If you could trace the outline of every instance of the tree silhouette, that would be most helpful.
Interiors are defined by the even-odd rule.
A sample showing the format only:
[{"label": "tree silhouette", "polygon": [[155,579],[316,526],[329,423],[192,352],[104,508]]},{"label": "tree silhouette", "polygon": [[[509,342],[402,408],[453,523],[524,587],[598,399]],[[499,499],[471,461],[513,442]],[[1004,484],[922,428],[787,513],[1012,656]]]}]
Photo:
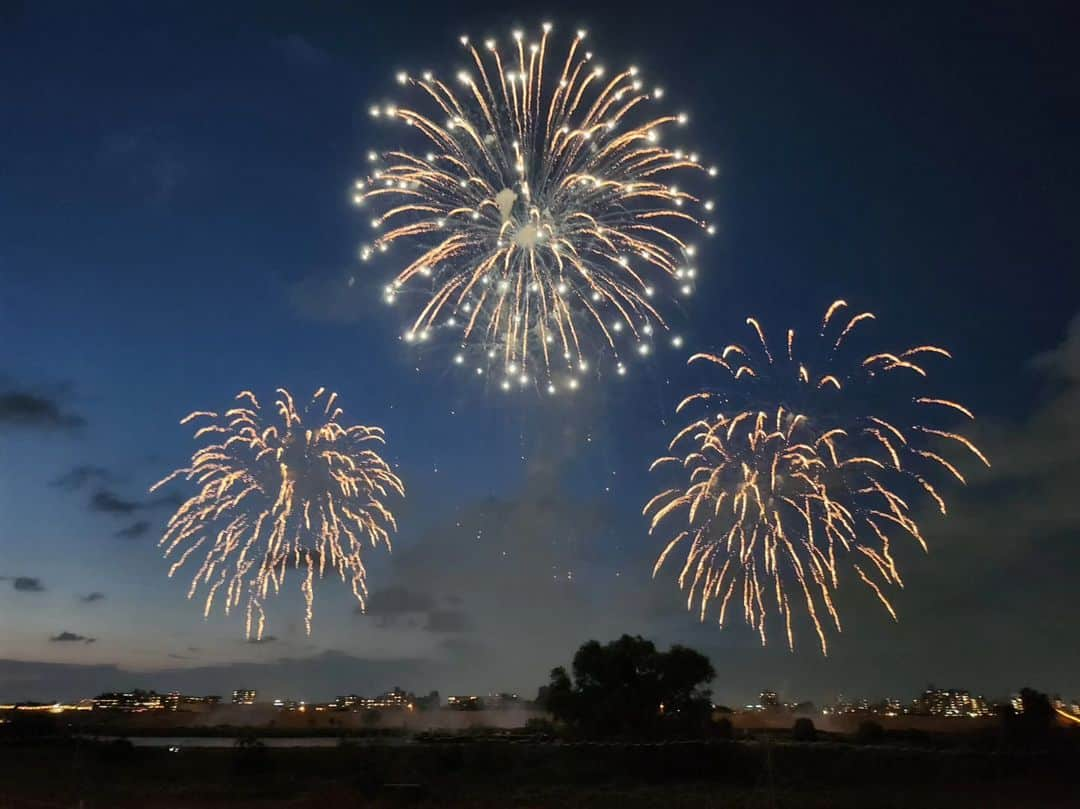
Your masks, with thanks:
[{"label": "tree silhouette", "polygon": [[1031,688],[1024,688],[1020,690],[1021,710],[1018,714],[1008,705],[1001,715],[1002,728],[1008,741],[1023,746],[1041,746],[1052,738],[1054,722],[1054,712],[1047,695]]},{"label": "tree silhouette", "polygon": [[573,681],[562,666],[553,670],[548,684],[539,690],[537,701],[556,718],[576,730],[589,735],[648,735],[664,730],[683,732],[702,729],[708,721],[711,710],[710,693],[704,686],[716,675],[709,659],[695,650],[676,645],[667,652],[659,652],[653,643],[638,636],[623,635],[620,639],[602,645],[595,640],[580,646],[572,661]]}]

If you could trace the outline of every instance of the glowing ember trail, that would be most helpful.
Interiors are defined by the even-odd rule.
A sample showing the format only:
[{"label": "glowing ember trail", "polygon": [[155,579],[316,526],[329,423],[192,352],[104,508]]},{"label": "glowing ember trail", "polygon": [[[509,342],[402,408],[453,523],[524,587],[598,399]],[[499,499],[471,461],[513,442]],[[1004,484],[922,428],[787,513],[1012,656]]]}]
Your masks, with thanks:
[{"label": "glowing ember trail", "polygon": [[348,582],[363,608],[367,592],[361,551],[365,544],[390,546],[390,530],[396,530],[395,518],[383,502],[390,494],[405,496],[402,482],[369,443],[385,443],[381,428],[340,425],[341,408],[335,406],[337,396],[319,388],[303,413],[297,409],[291,395],[281,388],[275,405],[281,425],[265,424],[258,401],[252,392],[242,391],[235,399],[241,403],[222,414],[199,410],[182,419],[181,425],[201,418],[211,422],[196,431],[194,438],[210,437],[215,442],[195,451],[189,467],[178,469],[152,487],[151,492],[178,478],[196,482],[200,491],[177,508],[160,542],[166,557],[177,556],[169,571],[170,578],[197,551],[204,555],[187,594],[191,599],[202,584],[207,590],[203,615],[209,615],[220,590],[226,614],[245,602],[247,637],[256,623],[256,636],[261,639],[266,621],[262,605],[269,594],[281,591],[288,567],[298,569],[306,605],[305,626],[310,635],[316,574],[321,579],[328,565]]},{"label": "glowing ember trail", "polygon": [[692,295],[696,274],[694,237],[716,232],[699,211],[712,211],[713,204],[670,182],[676,174],[716,176],[716,168],[705,168],[693,150],[661,144],[665,131],[687,123],[686,114],[646,111],[663,93],[662,87],[647,88],[638,69],[631,66],[608,77],[584,46],[585,32],[577,32],[562,63],[546,64],[551,26],[545,23],[538,41],[527,43],[519,30],[505,54],[492,39],[479,46],[461,37],[469,66],[448,83],[431,73],[397,75],[400,84],[423,92],[429,112],[392,104],[371,107],[371,116],[403,122],[417,132],[429,150],[370,152],[373,174],[355,184],[354,202],[378,207],[371,226],[383,232],[360,252],[364,261],[400,242],[412,242],[416,255],[383,291],[387,304],[415,291],[421,299],[402,338],[409,342],[425,342],[446,329],[454,334],[456,364],[495,378],[503,388],[542,387],[550,393],[577,388],[593,354],[609,357],[620,375],[627,370],[620,351],[648,355],[655,330],[668,328],[653,300],[659,294]]},{"label": "glowing ember trail", "polygon": [[[714,404],[713,411],[677,432],[668,452],[651,466],[678,468],[677,482],[649,501],[643,512],[651,518],[650,533],[662,528],[671,536],[654,565],[654,577],[673,553],[681,560],[677,581],[687,595],[687,606],[704,621],[713,608],[722,627],[739,604],[746,621],[766,643],[766,617],[773,613],[783,626],[789,647],[794,648],[793,611],[801,603],[825,653],[827,626],[842,630],[834,598],[845,564],[897,619],[884,587],[904,585],[893,555],[893,541],[906,537],[928,547],[911,511],[917,497],[927,497],[943,515],[947,508],[933,478],[965,478],[948,456],[957,447],[989,467],[987,457],[964,435],[924,425],[922,416],[942,413],[974,418],[970,410],[952,401],[920,395],[901,402],[888,395],[876,409],[869,387],[898,375],[925,386],[925,357],[950,357],[944,349],[923,345],[897,353],[879,352],[848,362],[844,348],[859,324],[875,319],[870,312],[839,318],[847,303],[838,300],[828,310],[817,337],[827,349],[820,370],[797,354],[795,331],[788,331],[780,350],[771,347],[758,321],[747,318],[757,347],[730,345],[718,354],[694,354],[689,362],[705,361],[720,366],[732,377],[725,393],[699,392],[684,398],[676,413],[693,404]],[[902,423],[891,413],[911,411]]]}]

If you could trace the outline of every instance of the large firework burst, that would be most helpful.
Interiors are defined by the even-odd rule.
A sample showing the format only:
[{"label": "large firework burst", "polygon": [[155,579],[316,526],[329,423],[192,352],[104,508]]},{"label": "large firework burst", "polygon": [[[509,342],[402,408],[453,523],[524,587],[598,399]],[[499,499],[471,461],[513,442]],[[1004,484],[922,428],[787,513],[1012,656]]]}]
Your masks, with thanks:
[{"label": "large firework burst", "polygon": [[367,592],[361,552],[365,544],[390,546],[390,530],[396,530],[395,518],[383,501],[392,494],[404,496],[403,483],[369,443],[383,443],[383,431],[376,427],[340,425],[341,408],[335,406],[337,396],[320,387],[305,410],[299,411],[288,391],[279,388],[275,404],[281,425],[264,424],[259,402],[249,390],[237,395],[238,405],[221,414],[196,410],[180,423],[209,418],[211,423],[196,430],[195,439],[213,435],[214,442],[195,451],[189,467],[178,469],[152,487],[151,492],[179,477],[197,483],[200,491],[181,505],[171,519],[161,540],[165,556],[180,553],[168,572],[170,577],[200,548],[206,552],[187,593],[191,599],[202,584],[207,590],[203,615],[210,613],[219,590],[225,586],[223,601],[226,613],[246,602],[246,635],[251,636],[253,620],[260,639],[266,622],[262,604],[271,591],[281,591],[289,567],[303,571],[301,587],[306,601],[305,626],[310,634],[315,576],[322,577],[328,565],[349,583],[363,608]]},{"label": "large firework burst", "polygon": [[695,236],[715,230],[697,211],[714,205],[671,183],[677,173],[716,175],[716,168],[705,169],[694,151],[662,144],[664,130],[687,123],[683,113],[646,113],[647,106],[664,96],[662,88],[646,88],[638,69],[630,66],[607,79],[582,44],[586,32],[578,31],[559,70],[545,67],[551,26],[546,23],[537,42],[527,43],[519,30],[506,56],[491,39],[478,48],[465,36],[461,40],[470,64],[456,75],[457,91],[429,71],[417,76],[400,73],[397,81],[426,95],[427,113],[391,103],[371,108],[372,116],[404,122],[421,135],[429,150],[370,152],[374,173],[356,184],[354,201],[379,207],[371,226],[385,229],[372,244],[360,248],[365,260],[399,242],[414,242],[418,253],[384,290],[388,304],[410,291],[421,292],[423,301],[404,334],[405,341],[425,341],[444,328],[455,334],[457,364],[496,374],[503,388],[540,384],[550,392],[577,386],[593,352],[612,356],[617,372],[625,373],[618,336],[630,339],[624,350],[648,355],[655,329],[667,329],[653,298],[676,287],[685,296],[693,292]]},{"label": "large firework burst", "polygon": [[[714,363],[729,372],[732,383],[725,391],[692,393],[678,405],[677,412],[694,403],[716,404],[718,411],[694,421],[675,434],[667,455],[657,459],[651,467],[679,466],[681,481],[652,498],[643,511],[651,516],[650,534],[663,524],[675,533],[655,562],[654,577],[677,547],[687,553],[677,580],[687,594],[687,606],[705,620],[713,604],[723,626],[733,596],[740,600],[746,621],[766,641],[766,617],[773,612],[782,619],[790,648],[794,648],[792,601],[803,603],[826,654],[825,623],[842,629],[833,596],[846,563],[897,618],[883,586],[904,586],[891,549],[895,538],[906,536],[928,547],[913,514],[912,499],[925,494],[943,515],[947,506],[933,479],[939,473],[964,483],[963,473],[948,457],[948,448],[960,448],[988,466],[988,460],[966,436],[925,424],[930,413],[950,413],[973,419],[971,411],[956,402],[920,393],[897,400],[890,387],[885,398],[875,405],[880,384],[906,373],[907,381],[926,382],[925,358],[951,356],[943,349],[925,345],[898,352],[873,352],[849,363],[845,342],[858,325],[875,317],[869,312],[834,321],[847,304],[839,300],[828,308],[818,335],[826,349],[822,368],[813,369],[795,350],[795,331],[788,331],[784,348],[773,352],[758,321],[748,318],[757,339],[756,349],[731,344],[718,354],[695,354],[689,360]],[[903,423],[890,414],[904,412]]]}]

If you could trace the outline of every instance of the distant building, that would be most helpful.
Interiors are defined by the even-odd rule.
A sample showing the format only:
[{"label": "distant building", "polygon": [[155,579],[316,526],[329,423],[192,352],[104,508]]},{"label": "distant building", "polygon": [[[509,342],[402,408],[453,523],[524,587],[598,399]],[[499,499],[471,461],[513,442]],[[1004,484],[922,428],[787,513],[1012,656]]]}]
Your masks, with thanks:
[{"label": "distant building", "polygon": [[162,696],[162,707],[168,711],[195,711],[204,710],[220,703],[220,696],[213,695],[209,696],[202,696],[184,695],[176,690]]},{"label": "distant building", "polygon": [[422,711],[427,711],[438,710],[441,706],[441,700],[439,691],[432,691],[426,696],[417,697],[415,700],[416,709]]},{"label": "distant building", "polygon": [[233,705],[254,705],[256,701],[257,693],[255,689],[238,689],[233,691],[232,700]]},{"label": "distant building", "polygon": [[[59,702],[51,703],[25,702],[0,704],[0,712],[7,712],[11,711],[59,714],[70,711],[89,711],[94,709],[94,701],[90,699],[84,699],[74,703],[63,703]],[[0,724],[7,723],[8,719],[0,718]]]},{"label": "distant building", "polygon": [[468,711],[473,711],[482,710],[485,706],[483,698],[479,696],[471,695],[453,695],[447,697],[447,707],[453,710]]},{"label": "distant building", "polygon": [[127,712],[141,712],[165,709],[165,698],[153,691],[134,690],[130,692],[116,692],[104,693],[92,699],[94,710],[115,710]]},{"label": "distant building", "polygon": [[[346,711],[387,710],[415,710],[417,699],[411,692],[406,692],[398,687],[395,688],[375,697],[364,697],[353,694],[339,696],[331,705],[334,709]],[[437,692],[433,692],[437,700]]]},{"label": "distant building", "polygon": [[365,708],[370,709],[413,709],[415,700],[414,695],[406,692],[396,686],[392,691],[385,692],[377,697],[366,701]]},{"label": "distant building", "polygon": [[771,690],[764,690],[760,693],[759,702],[762,709],[768,711],[775,711],[779,706],[779,701],[777,693]]},{"label": "distant building", "polygon": [[896,717],[901,715],[903,711],[901,700],[896,698],[886,698],[872,707],[872,712],[878,715],[886,717]]},{"label": "distant building", "polygon": [[833,705],[823,709],[823,715],[867,715],[875,713],[874,707],[868,698],[847,699],[840,695]]},{"label": "distant building", "polygon": [[968,691],[960,689],[941,689],[929,686],[913,704],[913,713],[925,715],[947,717],[962,717],[975,718],[989,716],[993,713],[983,696],[972,695]]},{"label": "distant building", "polygon": [[521,703],[520,697],[516,693],[503,692],[496,694],[491,694],[483,701],[486,708],[497,710],[505,710],[516,706]]}]

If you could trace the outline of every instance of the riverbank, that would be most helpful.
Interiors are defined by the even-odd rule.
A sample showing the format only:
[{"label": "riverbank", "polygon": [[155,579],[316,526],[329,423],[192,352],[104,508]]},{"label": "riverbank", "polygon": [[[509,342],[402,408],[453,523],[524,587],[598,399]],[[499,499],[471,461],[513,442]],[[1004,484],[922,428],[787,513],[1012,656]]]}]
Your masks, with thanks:
[{"label": "riverbank", "polygon": [[481,809],[512,806],[532,809],[594,807],[633,809],[640,807],[731,807],[773,805],[794,809],[805,807],[938,807],[1073,807],[1073,746],[1038,752],[920,748],[895,744],[869,746],[838,742],[795,743],[767,739],[729,742],[611,743],[512,743],[492,741],[417,742],[400,746],[343,744],[319,748],[274,748],[251,741],[233,749],[190,749],[171,754],[166,747],[137,747],[124,743],[96,744],[75,740],[5,745],[0,755],[1,808],[81,806],[85,809],[214,809],[227,806],[248,809],[421,806]]}]

